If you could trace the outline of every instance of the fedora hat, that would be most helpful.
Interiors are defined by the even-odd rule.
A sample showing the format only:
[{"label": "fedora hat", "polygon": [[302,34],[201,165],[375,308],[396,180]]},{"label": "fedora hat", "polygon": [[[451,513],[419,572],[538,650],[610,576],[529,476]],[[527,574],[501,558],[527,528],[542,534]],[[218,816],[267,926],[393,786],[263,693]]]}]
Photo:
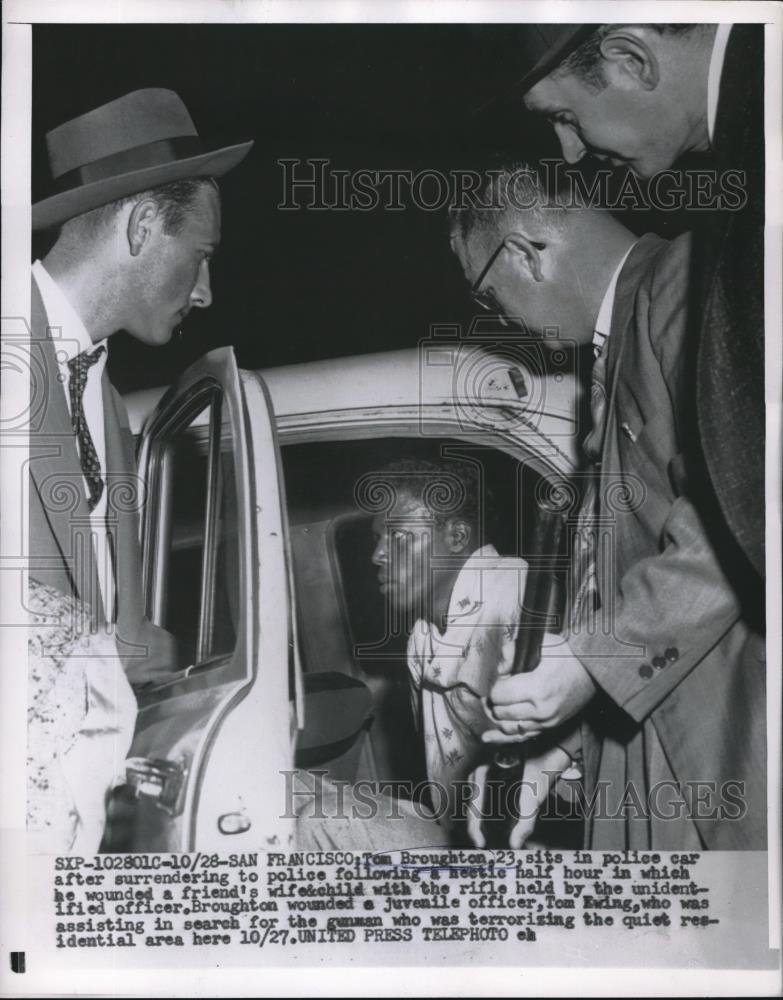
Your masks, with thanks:
[{"label": "fedora hat", "polygon": [[472,109],[475,114],[523,95],[558,66],[563,60],[580,46],[599,26],[598,24],[542,24],[524,23],[505,26],[502,49],[497,52],[499,65],[498,76],[493,85],[493,93]]},{"label": "fedora hat", "polygon": [[175,92],[167,89],[149,88],[134,91],[62,124],[45,135],[55,193],[31,206],[33,230],[47,229],[117,199],[181,179],[223,175],[242,161],[254,143],[250,141],[210,151],[204,149],[192,120],[183,102]]}]

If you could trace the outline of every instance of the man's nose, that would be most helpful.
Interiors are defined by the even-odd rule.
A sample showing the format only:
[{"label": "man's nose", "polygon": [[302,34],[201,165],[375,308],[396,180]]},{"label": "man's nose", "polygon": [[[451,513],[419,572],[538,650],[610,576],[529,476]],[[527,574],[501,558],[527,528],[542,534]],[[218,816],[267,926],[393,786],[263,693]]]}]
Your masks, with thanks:
[{"label": "man's nose", "polygon": [[381,566],[386,564],[386,539],[382,537],[377,540],[371,559],[374,565]]},{"label": "man's nose", "polygon": [[208,260],[203,260],[199,268],[198,277],[195,285],[191,293],[190,299],[193,306],[199,308],[208,308],[212,302],[211,284],[210,280],[209,265]]},{"label": "man's nose", "polygon": [[554,123],[553,126],[562,149],[563,156],[567,163],[574,164],[584,157],[586,153],[586,149],[583,143],[572,126],[561,124],[563,123]]}]

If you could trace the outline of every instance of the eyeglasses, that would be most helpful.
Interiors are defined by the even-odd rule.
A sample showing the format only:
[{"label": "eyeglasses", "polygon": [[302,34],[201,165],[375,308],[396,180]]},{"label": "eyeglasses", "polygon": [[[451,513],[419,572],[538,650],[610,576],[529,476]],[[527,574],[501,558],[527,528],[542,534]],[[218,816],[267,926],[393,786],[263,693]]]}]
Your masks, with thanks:
[{"label": "eyeglasses", "polygon": [[[491,255],[476,280],[471,287],[470,294],[472,298],[479,306],[488,311],[496,313],[502,312],[491,289],[481,291],[481,286],[502,251],[508,246],[505,237]],[[541,252],[545,249],[545,244],[530,240],[532,246]]]}]

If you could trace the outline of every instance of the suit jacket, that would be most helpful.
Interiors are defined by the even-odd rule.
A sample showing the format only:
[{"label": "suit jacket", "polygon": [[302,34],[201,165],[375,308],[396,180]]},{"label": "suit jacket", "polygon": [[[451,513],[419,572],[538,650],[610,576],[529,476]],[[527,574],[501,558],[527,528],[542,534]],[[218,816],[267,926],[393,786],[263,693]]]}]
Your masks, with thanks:
[{"label": "suit jacket", "polygon": [[[602,455],[599,508],[603,545],[596,567],[601,604],[600,626],[593,635],[584,629],[568,641],[600,689],[583,732],[587,798],[608,785],[609,807],[602,818],[587,818],[588,847],[693,847],[694,825],[703,846],[722,849],[762,848],[766,838],[764,641],[743,620],[740,603],[710,541],[701,514],[690,498],[695,489],[682,449],[687,433],[684,401],[692,392],[683,345],[688,337],[687,304],[691,247],[688,234],[669,244],[654,236],[643,237],[631,251],[618,280],[607,359],[608,402]],[[625,794],[643,800],[657,781],[716,783],[710,804],[686,809],[681,822],[642,815],[634,808],[613,816]],[[696,789],[692,786],[682,794],[686,802]]]},{"label": "suit jacket", "polygon": [[[693,343],[698,345],[696,364],[696,414],[703,455],[719,508],[710,514],[710,496],[701,504],[706,516],[715,520],[714,541],[723,547],[724,564],[743,590],[750,563],[760,577],[764,578],[764,449],[765,427],[764,392],[763,236],[764,232],[764,70],[763,25],[735,25],[730,34],[723,67],[711,165],[723,176],[727,170],[742,170],[747,201],[742,209],[703,214],[695,225],[692,312]],[[736,545],[723,544],[722,521],[728,525]],[[761,587],[755,600],[764,605]]]},{"label": "suit jacket", "polygon": [[[80,461],[68,409],[43,302],[33,280],[31,318],[32,383],[31,387],[29,513],[29,572],[33,578],[79,600],[89,607],[96,626],[105,618],[90,530],[90,516],[85,498]],[[137,477],[132,436],[125,407],[103,371],[104,417],[107,467],[104,471],[107,494],[107,523],[114,556],[117,606],[116,627],[117,646],[124,661],[144,655],[145,647],[139,644],[143,627],[143,610],[138,515],[143,499],[143,486]]]}]

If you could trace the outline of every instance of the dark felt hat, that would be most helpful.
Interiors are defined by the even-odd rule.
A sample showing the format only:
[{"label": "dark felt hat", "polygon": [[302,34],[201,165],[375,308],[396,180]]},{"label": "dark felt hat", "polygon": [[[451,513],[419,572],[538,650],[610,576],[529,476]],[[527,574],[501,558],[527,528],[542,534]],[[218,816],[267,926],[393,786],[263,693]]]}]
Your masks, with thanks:
[{"label": "dark felt hat", "polygon": [[210,151],[204,149],[192,120],[183,102],[173,90],[149,88],[135,91],[60,125],[45,136],[55,193],[32,206],[32,225],[35,230],[47,229],[120,198],[177,180],[209,176],[219,177],[237,165],[254,144],[250,141]]},{"label": "dark felt hat", "polygon": [[598,24],[525,24],[506,25],[507,30],[504,34],[503,51],[498,53],[500,62],[506,65],[499,70],[500,78],[494,85],[494,93],[473,109],[478,114],[487,108],[521,97],[537,83],[555,69],[563,60],[580,46],[599,26]]}]

